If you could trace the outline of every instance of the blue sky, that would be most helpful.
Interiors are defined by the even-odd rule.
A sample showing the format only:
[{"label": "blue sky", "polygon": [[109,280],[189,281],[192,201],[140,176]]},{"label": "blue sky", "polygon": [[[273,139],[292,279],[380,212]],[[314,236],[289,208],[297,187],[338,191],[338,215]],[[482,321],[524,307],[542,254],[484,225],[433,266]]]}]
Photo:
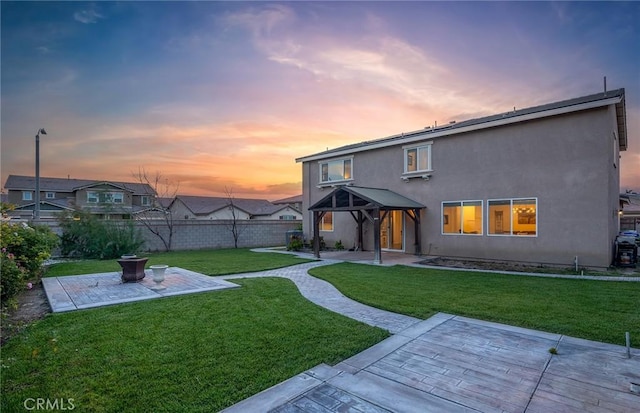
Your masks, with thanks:
[{"label": "blue sky", "polygon": [[629,148],[622,156],[622,188],[640,189],[640,3],[630,2],[79,2],[2,2],[1,117],[1,183],[10,174],[34,175],[34,134],[42,126],[49,134],[41,139],[41,176],[47,176],[130,181],[138,168],[160,173],[180,186],[180,194],[222,195],[226,185],[238,196],[274,199],[301,193],[301,169],[294,159],[330,148],[423,128],[428,125],[472,118],[600,92],[606,75],[608,89],[626,87]]}]

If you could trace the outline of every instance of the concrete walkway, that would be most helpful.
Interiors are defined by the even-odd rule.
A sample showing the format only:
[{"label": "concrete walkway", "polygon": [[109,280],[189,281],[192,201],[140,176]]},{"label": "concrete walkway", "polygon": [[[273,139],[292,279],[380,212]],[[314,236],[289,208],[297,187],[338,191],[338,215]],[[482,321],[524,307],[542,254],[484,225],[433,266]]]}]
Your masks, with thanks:
[{"label": "concrete walkway", "polygon": [[303,296],[314,303],[335,312],[370,325],[382,328],[392,333],[397,333],[421,321],[420,319],[375,308],[362,304],[345,296],[331,284],[323,280],[313,277],[308,274],[309,269],[332,264],[340,261],[324,260],[306,263],[278,269],[253,273],[249,273],[215,277],[222,280],[230,280],[242,278],[249,278],[272,277],[286,278],[293,281]]}]

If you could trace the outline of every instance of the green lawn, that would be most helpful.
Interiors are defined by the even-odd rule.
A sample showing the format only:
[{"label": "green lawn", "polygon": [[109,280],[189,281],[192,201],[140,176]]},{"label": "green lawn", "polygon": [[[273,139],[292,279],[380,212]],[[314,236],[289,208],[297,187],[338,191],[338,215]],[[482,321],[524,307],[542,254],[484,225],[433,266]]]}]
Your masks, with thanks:
[{"label": "green lawn", "polygon": [[625,345],[625,332],[631,332],[633,347],[640,347],[640,283],[562,279],[445,270],[423,269],[404,266],[380,267],[358,264],[345,263],[314,268],[309,273],[333,284],[346,296],[372,306],[421,318],[427,318],[438,312],[460,315],[621,345]]},{"label": "green lawn", "polygon": [[[321,363],[334,364],[369,347],[388,336],[387,332],[352,320],[316,306],[301,296],[293,283],[283,278],[235,280],[242,288],[166,298],[67,313],[53,314],[31,326],[3,346],[1,358],[2,390],[1,412],[23,411],[26,398],[73,399],[74,410],[80,412],[208,412],[217,411]],[[293,257],[277,254],[260,254],[242,250],[178,253],[152,257],[153,262],[165,263],[207,273],[256,271],[262,265],[279,266],[296,261]],[[79,272],[73,265],[91,272],[111,270],[108,262],[95,261],[61,265],[52,267],[50,275],[75,274]],[[192,266],[187,258],[191,253],[194,257]]]},{"label": "green lawn", "polygon": [[[221,275],[260,271],[279,268],[309,261],[292,255],[273,253],[264,253],[252,252],[247,249],[221,249],[214,250],[181,251],[162,253],[138,254],[138,257],[149,257],[147,265],[164,264],[184,268],[207,275]],[[122,270],[116,260],[92,260],[78,261],[54,264],[45,272],[45,277],[49,277],[117,271]]]}]

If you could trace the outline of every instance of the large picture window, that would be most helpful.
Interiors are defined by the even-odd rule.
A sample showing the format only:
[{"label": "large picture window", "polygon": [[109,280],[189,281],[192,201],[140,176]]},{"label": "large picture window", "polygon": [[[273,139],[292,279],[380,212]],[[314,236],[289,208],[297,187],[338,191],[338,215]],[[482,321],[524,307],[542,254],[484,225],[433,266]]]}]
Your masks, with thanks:
[{"label": "large picture window", "polygon": [[409,147],[404,149],[405,156],[404,173],[420,172],[431,171],[431,144],[414,147]]},{"label": "large picture window", "polygon": [[537,236],[537,198],[520,198],[518,199],[510,199],[488,200],[488,235],[494,235],[519,236]]},{"label": "large picture window", "polygon": [[320,177],[321,183],[349,180],[352,179],[352,158],[344,159],[320,163]]},{"label": "large picture window", "polygon": [[483,235],[483,206],[482,201],[477,201],[454,201],[442,203],[442,234]]}]

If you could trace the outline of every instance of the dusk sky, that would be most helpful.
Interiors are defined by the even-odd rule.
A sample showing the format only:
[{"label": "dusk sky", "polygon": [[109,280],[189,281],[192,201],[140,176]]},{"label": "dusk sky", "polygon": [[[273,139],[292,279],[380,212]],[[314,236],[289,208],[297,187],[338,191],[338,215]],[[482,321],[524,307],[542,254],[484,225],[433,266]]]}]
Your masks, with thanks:
[{"label": "dusk sky", "polygon": [[294,159],[335,147],[421,129],[426,126],[473,118],[601,92],[605,75],[608,89],[626,88],[629,151],[622,153],[621,170],[622,189],[640,190],[640,2],[101,2],[1,2],[1,185],[9,174],[34,176],[35,134],[42,127],[49,133],[40,139],[41,176],[104,180],[135,181],[133,175],[141,167],[152,173],[159,172],[178,186],[181,194],[223,196],[225,186],[237,197],[276,199],[301,194],[301,167]]}]

